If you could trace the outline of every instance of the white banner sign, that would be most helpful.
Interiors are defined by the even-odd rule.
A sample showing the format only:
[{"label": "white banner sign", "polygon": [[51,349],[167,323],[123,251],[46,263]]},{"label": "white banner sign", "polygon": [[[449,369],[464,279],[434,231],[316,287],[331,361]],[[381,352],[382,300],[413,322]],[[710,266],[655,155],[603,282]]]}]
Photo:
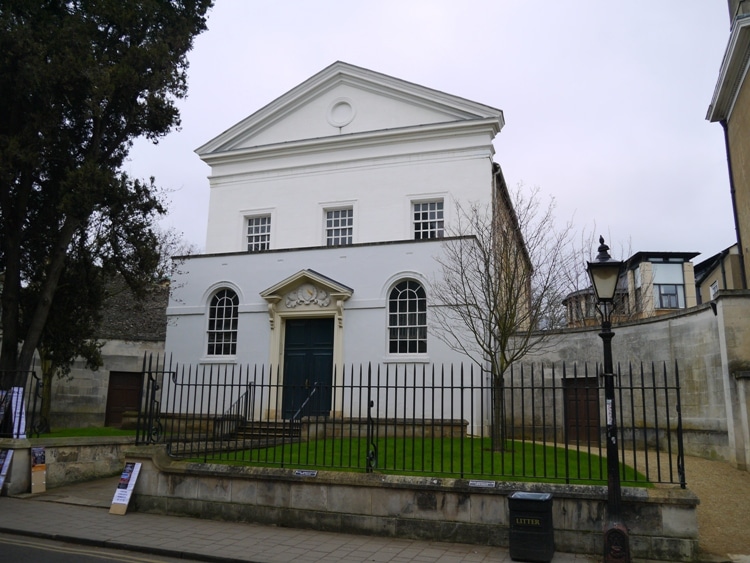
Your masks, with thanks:
[{"label": "white banner sign", "polygon": [[124,515],[125,514],[141,468],[141,463],[133,462],[127,462],[124,469],[115,492],[110,510],[112,514]]}]

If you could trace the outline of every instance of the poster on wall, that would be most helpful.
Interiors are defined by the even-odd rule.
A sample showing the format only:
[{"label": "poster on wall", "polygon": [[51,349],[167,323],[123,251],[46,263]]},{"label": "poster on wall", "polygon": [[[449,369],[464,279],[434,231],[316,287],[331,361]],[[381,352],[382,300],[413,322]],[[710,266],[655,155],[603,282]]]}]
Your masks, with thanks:
[{"label": "poster on wall", "polygon": [[31,494],[46,492],[46,453],[44,447],[31,447]]},{"label": "poster on wall", "polygon": [[14,450],[10,449],[8,450],[0,450],[0,496],[2,494],[6,479],[12,459]]},{"label": "poster on wall", "polygon": [[24,390],[20,387],[14,387],[8,391],[0,391],[0,425],[8,425],[2,429],[10,433],[10,437],[16,439],[25,439],[26,418],[25,405],[23,398]]},{"label": "poster on wall", "polygon": [[26,418],[25,403],[23,399],[24,391],[23,387],[14,387],[12,390],[12,401],[13,423],[13,434],[16,439],[26,439]]},{"label": "poster on wall", "polygon": [[134,489],[141,466],[141,463],[133,462],[127,462],[119,481],[112,502],[109,513],[113,514],[122,515],[126,514],[127,508]]}]

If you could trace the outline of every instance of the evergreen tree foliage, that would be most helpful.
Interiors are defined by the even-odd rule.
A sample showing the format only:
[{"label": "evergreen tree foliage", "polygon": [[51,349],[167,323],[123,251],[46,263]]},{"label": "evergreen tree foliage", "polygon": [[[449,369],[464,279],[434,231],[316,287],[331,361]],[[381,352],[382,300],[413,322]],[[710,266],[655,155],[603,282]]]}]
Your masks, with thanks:
[{"label": "evergreen tree foliage", "polygon": [[134,140],[143,136],[155,142],[181,123],[176,102],[187,94],[187,56],[196,35],[206,29],[206,15],[212,0],[4,0],[0,5],[0,230],[0,272],[5,272],[1,298],[2,347],[0,354],[0,389],[18,384],[18,376],[8,375],[29,370],[36,349],[63,366],[63,359],[79,353],[96,363],[96,346],[88,329],[94,320],[103,295],[102,279],[118,273],[135,289],[152,280],[159,260],[154,220],[165,211],[154,181],[131,179],[121,169]]}]

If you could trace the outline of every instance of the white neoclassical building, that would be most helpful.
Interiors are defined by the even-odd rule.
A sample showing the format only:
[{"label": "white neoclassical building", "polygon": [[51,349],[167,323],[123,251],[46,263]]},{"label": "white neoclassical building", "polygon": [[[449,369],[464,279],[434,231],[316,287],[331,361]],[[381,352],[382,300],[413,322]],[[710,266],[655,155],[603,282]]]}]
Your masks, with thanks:
[{"label": "white neoclassical building", "polygon": [[[197,149],[198,156],[211,167],[206,254],[187,257],[173,281],[165,351],[180,362],[196,364],[226,363],[280,365],[284,386],[331,377],[331,365],[362,363],[444,363],[468,361],[430,334],[431,281],[440,273],[435,257],[442,252],[441,239],[455,222],[456,203],[479,203],[490,209],[499,190],[505,190],[499,166],[493,162],[493,141],[504,124],[501,110],[338,61]],[[283,405],[287,415],[297,407],[290,395]]]}]

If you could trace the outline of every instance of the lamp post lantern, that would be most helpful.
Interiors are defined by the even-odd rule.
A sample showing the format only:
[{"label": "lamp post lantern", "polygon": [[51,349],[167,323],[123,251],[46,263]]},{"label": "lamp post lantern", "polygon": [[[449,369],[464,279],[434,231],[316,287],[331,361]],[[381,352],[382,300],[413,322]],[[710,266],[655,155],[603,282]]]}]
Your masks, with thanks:
[{"label": "lamp post lantern", "polygon": [[614,373],[611,343],[614,334],[611,329],[611,319],[615,304],[615,298],[618,282],[623,266],[623,262],[612,259],[602,236],[600,236],[598,254],[594,262],[588,262],[587,269],[597,298],[597,308],[602,318],[602,322],[600,336],[603,342],[604,359],[603,364],[603,373],[605,388],[606,438],[607,444],[608,502],[607,506],[608,518],[604,534],[604,562],[630,562],[629,538],[627,529],[622,520],[621,509],[621,490],[619,468],[614,381]]}]

